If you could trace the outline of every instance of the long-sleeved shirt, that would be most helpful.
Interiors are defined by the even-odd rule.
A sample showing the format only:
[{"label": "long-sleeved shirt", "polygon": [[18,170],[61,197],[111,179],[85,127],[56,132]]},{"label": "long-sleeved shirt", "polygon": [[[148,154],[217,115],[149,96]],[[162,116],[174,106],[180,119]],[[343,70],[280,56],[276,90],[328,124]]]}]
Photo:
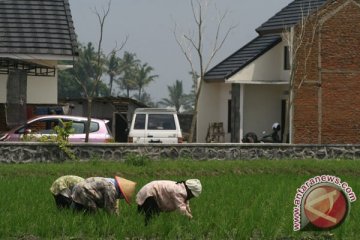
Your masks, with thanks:
[{"label": "long-sleeved shirt", "polygon": [[118,200],[119,196],[115,186],[108,178],[98,177],[91,177],[93,178],[88,178],[76,185],[75,186],[72,193],[72,198],[75,203],[81,204],[87,208],[95,211],[99,208],[102,208],[109,213],[114,213],[118,214]]},{"label": "long-sleeved shirt", "polygon": [[177,210],[189,217],[192,218],[191,211],[187,198],[187,194],[185,186],[183,183],[177,184],[173,181],[165,180],[160,180],[156,181],[152,181],[141,188],[136,197],[136,201],[138,205],[142,205],[148,197],[153,197],[159,206],[160,210],[167,212]]},{"label": "long-sleeved shirt", "polygon": [[71,175],[66,175],[61,177],[60,177],[54,181],[50,189],[51,193],[52,193],[55,195],[61,194],[65,196],[66,197],[70,197],[71,191],[74,185],[84,180],[83,178],[77,176]]}]

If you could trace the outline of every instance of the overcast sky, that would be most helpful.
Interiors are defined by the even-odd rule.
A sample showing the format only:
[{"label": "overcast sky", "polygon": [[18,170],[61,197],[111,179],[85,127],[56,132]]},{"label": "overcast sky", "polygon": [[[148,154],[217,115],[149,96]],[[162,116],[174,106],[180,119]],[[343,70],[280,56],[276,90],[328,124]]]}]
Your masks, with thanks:
[{"label": "overcast sky", "polygon": [[[146,62],[155,69],[154,73],[160,76],[144,90],[156,101],[168,96],[167,86],[172,84],[177,80],[182,80],[187,94],[191,87],[191,79],[189,73],[190,67],[176,42],[173,34],[175,22],[179,28],[179,33],[187,33],[195,28],[189,0],[112,0],[110,12],[105,24],[103,46],[103,51],[107,54],[115,47],[116,43],[120,45],[128,35],[127,44],[118,56],[122,56],[124,51],[135,53],[142,63]],[[224,23],[224,30],[234,25],[238,26],[232,31],[211,66],[215,65],[258,35],[254,30],[293,0],[213,0],[208,12],[206,22],[206,31],[210,34],[206,35],[208,43],[213,40],[213,30],[215,26],[215,5],[218,12],[229,11]],[[107,6],[108,0],[70,0],[70,6],[78,40],[83,43],[92,42],[97,45],[99,37],[99,25],[94,11],[95,7],[100,11]]]}]

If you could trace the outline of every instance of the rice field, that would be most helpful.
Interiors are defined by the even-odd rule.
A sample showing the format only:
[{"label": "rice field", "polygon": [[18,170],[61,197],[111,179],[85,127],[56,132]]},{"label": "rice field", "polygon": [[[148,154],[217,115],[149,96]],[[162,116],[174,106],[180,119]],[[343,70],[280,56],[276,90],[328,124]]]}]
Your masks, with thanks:
[{"label": "rice field", "polygon": [[[337,176],[348,183],[356,193],[360,194],[360,161],[348,160],[294,160],[222,161],[202,161],[196,162],[185,159],[178,161],[142,161],[135,164],[131,163],[104,162],[97,160],[86,162],[67,162],[59,164],[38,164],[0,165],[0,239],[151,239],[310,239],[357,239],[360,234],[360,230],[357,224],[360,218],[360,209],[356,201],[351,206],[351,211],[344,224],[330,231],[293,232],[293,202],[296,191],[306,180],[317,175],[327,174]],[[97,176],[110,177],[116,175],[138,182],[137,190],[150,181],[158,179],[183,180],[190,178],[199,178],[203,186],[203,192],[199,198],[191,199],[190,204],[194,218],[190,220],[178,213],[162,213],[145,227],[143,217],[137,213],[137,204],[128,205],[122,200],[120,204],[120,216],[112,216],[100,211],[95,214],[82,214],[66,210],[58,210],[49,189],[56,177],[72,174],[84,177]]]}]

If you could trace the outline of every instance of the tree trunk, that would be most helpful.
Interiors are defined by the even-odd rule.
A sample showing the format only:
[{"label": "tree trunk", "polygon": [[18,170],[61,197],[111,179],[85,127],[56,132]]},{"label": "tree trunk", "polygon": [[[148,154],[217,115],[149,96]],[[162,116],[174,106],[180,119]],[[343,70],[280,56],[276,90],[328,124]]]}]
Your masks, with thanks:
[{"label": "tree trunk", "polygon": [[109,89],[109,96],[112,96],[112,92],[113,82],[114,76],[112,75],[110,75],[110,81],[109,86],[110,84]]},{"label": "tree trunk", "polygon": [[91,120],[92,112],[92,98],[90,97],[88,97],[87,115],[87,120],[85,128],[85,133],[86,133],[85,137],[85,141],[86,143],[89,142],[89,133]]}]

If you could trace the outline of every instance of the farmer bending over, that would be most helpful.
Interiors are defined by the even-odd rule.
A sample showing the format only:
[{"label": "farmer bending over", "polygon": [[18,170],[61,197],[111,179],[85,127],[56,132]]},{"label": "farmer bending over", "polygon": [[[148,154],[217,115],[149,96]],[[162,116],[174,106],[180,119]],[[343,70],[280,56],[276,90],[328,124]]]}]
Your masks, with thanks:
[{"label": "farmer bending over", "polygon": [[71,204],[72,200],[71,199],[71,193],[74,186],[76,184],[84,180],[83,178],[77,176],[71,175],[67,175],[60,177],[54,181],[50,189],[50,190],[54,197],[57,207],[61,209],[62,208],[69,208]]},{"label": "farmer bending over", "polygon": [[72,193],[72,198],[73,202],[72,205],[73,209],[86,212],[96,212],[100,207],[109,213],[114,214],[112,213],[118,214],[118,199],[124,199],[129,205],[131,202],[131,198],[134,193],[136,184],[135,182],[119,177],[115,176],[115,178],[92,177],[86,179],[75,186]]},{"label": "farmer bending over", "polygon": [[153,181],[147,184],[141,188],[136,197],[136,201],[138,205],[138,212],[145,214],[145,225],[147,225],[152,216],[156,214],[157,215],[161,212],[168,212],[173,211],[178,209],[181,213],[185,215],[191,219],[192,217],[191,210],[189,204],[189,200],[194,197],[198,197],[202,191],[202,187],[201,182],[197,179],[189,179],[189,180],[177,182],[167,180],[163,180]]}]

